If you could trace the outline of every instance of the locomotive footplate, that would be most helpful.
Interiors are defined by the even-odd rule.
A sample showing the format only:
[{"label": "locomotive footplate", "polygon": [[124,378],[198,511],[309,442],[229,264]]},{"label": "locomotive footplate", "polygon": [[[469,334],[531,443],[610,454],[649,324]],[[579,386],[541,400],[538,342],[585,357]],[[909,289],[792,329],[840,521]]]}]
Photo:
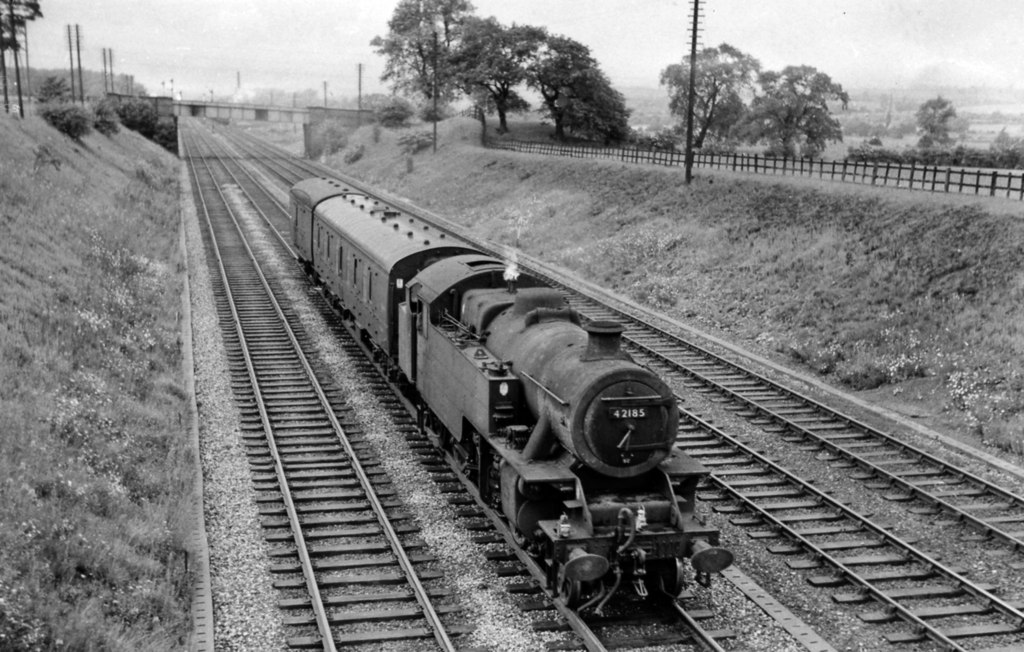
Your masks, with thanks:
[{"label": "locomotive footplate", "polygon": [[561,484],[574,485],[577,477],[570,468],[571,461],[559,458],[548,460],[528,460],[524,458],[520,451],[510,447],[498,438],[489,438],[489,442],[499,457],[503,459],[511,465],[526,484]]}]

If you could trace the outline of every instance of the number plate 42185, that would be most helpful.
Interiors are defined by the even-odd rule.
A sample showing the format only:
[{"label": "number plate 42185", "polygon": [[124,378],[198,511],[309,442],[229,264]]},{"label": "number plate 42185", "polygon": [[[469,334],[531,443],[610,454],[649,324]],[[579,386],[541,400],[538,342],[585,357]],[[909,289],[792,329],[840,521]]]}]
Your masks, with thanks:
[{"label": "number plate 42185", "polygon": [[608,410],[609,418],[614,419],[642,419],[646,417],[648,408],[644,407],[610,407]]}]

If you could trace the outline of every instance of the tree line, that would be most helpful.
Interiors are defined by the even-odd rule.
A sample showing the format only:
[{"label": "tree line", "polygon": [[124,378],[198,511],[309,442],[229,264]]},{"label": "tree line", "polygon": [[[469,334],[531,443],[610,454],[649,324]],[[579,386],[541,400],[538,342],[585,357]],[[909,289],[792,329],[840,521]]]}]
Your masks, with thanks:
[{"label": "tree line", "polygon": [[[466,96],[487,113],[497,115],[499,133],[508,132],[508,114],[531,110],[522,90],[534,90],[541,99],[539,111],[553,122],[555,140],[577,139],[621,143],[628,140],[643,146],[674,149],[683,137],[689,105],[690,62],[688,57],[661,70],[660,81],[668,93],[670,111],[678,120],[676,128],[651,136],[632,134],[623,95],[615,90],[586,45],[541,27],[519,24],[505,25],[493,18],[480,18],[469,0],[400,0],[388,24],[388,32],[370,42],[386,62],[382,81],[390,83],[395,92],[418,98],[424,103],[420,116],[429,120],[440,118],[434,108]],[[843,127],[833,111],[849,107],[849,93],[826,73],[807,65],[788,66],[779,71],[765,70],[756,58],[729,44],[700,49],[695,60],[694,117],[694,148],[708,152],[735,151],[739,145],[766,144],[766,156],[817,157],[829,142],[843,141]],[[939,96],[920,105],[907,132],[920,135],[915,155],[933,158],[956,147],[950,131],[967,129],[950,101]],[[1000,160],[1006,159],[1006,150],[1024,152],[1020,140],[992,145],[1000,150]],[[850,155],[862,159],[877,144],[859,148]]]},{"label": "tree line", "polygon": [[[429,102],[447,103],[459,96],[469,97],[476,105],[498,115],[498,132],[508,131],[507,114],[531,108],[519,91],[526,87],[540,95],[544,111],[554,124],[554,138],[564,140],[568,135],[606,142],[627,140],[629,111],[621,93],[615,90],[586,45],[565,36],[549,33],[545,28],[519,24],[503,25],[493,18],[479,18],[468,0],[400,0],[388,25],[388,33],[370,42],[386,61],[382,80],[391,83],[394,90],[413,94]],[[847,92],[826,74],[808,66],[791,66],[780,72],[762,71],[758,60],[725,43],[717,48],[705,48],[698,56],[694,108],[696,131],[695,146],[737,139],[753,142],[768,142],[777,153],[813,155],[821,151],[828,140],[841,140],[841,127],[829,109],[834,101],[845,107],[849,99]],[[661,83],[668,87],[671,112],[683,118],[688,110],[689,61],[668,66],[661,74]]]}]

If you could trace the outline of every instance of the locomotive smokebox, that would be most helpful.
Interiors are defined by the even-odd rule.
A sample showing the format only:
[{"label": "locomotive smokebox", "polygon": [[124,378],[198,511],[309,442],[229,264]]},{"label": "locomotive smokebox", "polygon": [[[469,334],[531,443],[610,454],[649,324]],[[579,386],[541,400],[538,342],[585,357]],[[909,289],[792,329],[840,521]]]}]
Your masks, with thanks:
[{"label": "locomotive smokebox", "polygon": [[525,451],[530,459],[542,459],[555,452],[551,446],[556,440],[585,466],[606,477],[633,478],[654,468],[670,453],[678,427],[678,411],[672,390],[651,371],[635,363],[620,344],[624,326],[614,321],[594,321],[583,327],[578,316],[560,292],[549,288],[523,288],[513,297],[507,293],[467,294],[463,301],[469,307],[463,318],[478,332],[487,334],[486,347],[498,358],[506,362],[523,384],[523,398],[536,423]]},{"label": "locomotive smokebox", "polygon": [[580,361],[586,362],[607,359],[613,359],[621,357],[621,336],[625,329],[620,323],[611,321],[592,321],[585,325],[584,329],[588,335],[587,347]]}]

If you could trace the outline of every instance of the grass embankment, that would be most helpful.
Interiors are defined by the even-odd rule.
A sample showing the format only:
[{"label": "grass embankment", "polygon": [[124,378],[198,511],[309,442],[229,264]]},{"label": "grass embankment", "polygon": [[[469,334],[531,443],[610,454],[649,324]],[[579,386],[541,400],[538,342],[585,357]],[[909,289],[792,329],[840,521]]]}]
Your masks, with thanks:
[{"label": "grass embankment", "polygon": [[[37,118],[20,121],[0,115],[0,401],[0,649],[101,649],[105,650],[180,649],[187,631],[189,575],[184,566],[194,461],[187,445],[187,405],[181,375],[177,319],[183,266],[178,250],[178,194],[176,158],[125,129],[111,138],[95,135],[73,144]],[[59,170],[49,163],[33,172],[36,144],[46,142],[62,164]]]},{"label": "grass embankment", "polygon": [[[524,250],[674,316],[792,364],[797,363],[848,389],[859,390],[931,423],[1021,452],[1024,439],[1024,377],[1019,366],[1024,353],[1024,209],[1019,202],[928,194],[787,178],[745,176],[697,170],[693,186],[683,186],[681,170],[515,154],[480,149],[477,123],[459,119],[442,123],[438,155],[427,149],[409,157],[399,149],[402,132],[362,130],[330,161],[339,168],[468,225],[485,237],[507,243],[518,241]],[[362,146],[360,159],[346,164],[346,155]]]}]

